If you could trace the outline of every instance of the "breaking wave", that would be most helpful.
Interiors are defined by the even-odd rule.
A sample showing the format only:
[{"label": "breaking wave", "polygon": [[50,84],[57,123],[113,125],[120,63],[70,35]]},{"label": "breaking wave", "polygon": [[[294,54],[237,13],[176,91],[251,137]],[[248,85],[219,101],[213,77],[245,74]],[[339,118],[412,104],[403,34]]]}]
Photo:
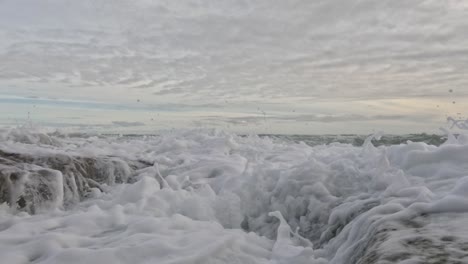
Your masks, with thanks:
[{"label": "breaking wave", "polygon": [[369,137],[360,144],[347,143],[309,144],[295,138],[264,136],[242,136],[215,130],[180,131],[151,136],[133,137],[105,136],[70,136],[58,134],[34,133],[22,130],[9,130],[0,134],[0,237],[0,258],[6,263],[334,263],[452,263],[468,261],[468,231],[466,224],[468,213],[468,137],[462,134],[437,143],[409,141],[397,144],[375,146]]}]

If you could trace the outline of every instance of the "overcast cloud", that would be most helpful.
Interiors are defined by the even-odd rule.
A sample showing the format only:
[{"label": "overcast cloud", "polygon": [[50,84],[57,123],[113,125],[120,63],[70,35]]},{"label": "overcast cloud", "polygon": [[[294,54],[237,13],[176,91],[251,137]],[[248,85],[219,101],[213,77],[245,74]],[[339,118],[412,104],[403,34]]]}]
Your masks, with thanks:
[{"label": "overcast cloud", "polygon": [[[74,122],[115,120],[114,125],[144,124],[148,127],[189,126],[194,122],[203,123],[203,116],[217,116],[209,120],[212,125],[227,123],[242,128],[247,121],[271,132],[300,133],[340,133],[351,130],[360,133],[377,129],[400,133],[434,130],[443,124],[447,116],[463,117],[468,111],[468,1],[411,0],[330,0],[326,1],[226,0],[161,1],[91,0],[80,1],[62,0],[2,0],[0,5],[0,92],[2,96],[49,98],[86,101],[95,118],[68,120]],[[100,118],[96,104],[121,105],[123,109],[114,109],[115,119]],[[179,105],[185,112],[158,118],[160,111],[157,105],[169,104]],[[37,121],[52,122],[56,116],[42,104],[35,109]],[[8,105],[17,119],[30,110],[23,102],[9,100]],[[287,117],[276,121],[289,123],[287,130],[273,123],[266,127],[258,125],[267,115]],[[327,128],[310,126],[305,123],[323,123],[329,120],[335,125]],[[142,111],[126,114],[124,121],[119,112],[136,108]],[[1,123],[8,124],[12,117],[2,116]],[[60,108],[60,104],[51,104],[46,107]],[[76,117],[77,113],[67,110],[70,116]],[[155,108],[139,107],[141,103]],[[356,121],[365,122],[356,126]]]}]

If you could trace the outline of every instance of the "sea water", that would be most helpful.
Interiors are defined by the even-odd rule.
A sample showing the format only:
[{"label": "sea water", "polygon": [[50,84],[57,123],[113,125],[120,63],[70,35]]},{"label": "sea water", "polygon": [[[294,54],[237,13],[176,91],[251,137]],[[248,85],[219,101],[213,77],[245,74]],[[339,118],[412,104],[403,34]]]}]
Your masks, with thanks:
[{"label": "sea water", "polygon": [[468,263],[468,137],[462,134],[443,137],[426,135],[386,136],[379,140],[352,135],[332,136],[309,136],[241,135],[215,130],[184,130],[145,136],[82,135],[48,134],[14,129],[1,132],[0,151],[0,251],[0,263],[294,263]]}]

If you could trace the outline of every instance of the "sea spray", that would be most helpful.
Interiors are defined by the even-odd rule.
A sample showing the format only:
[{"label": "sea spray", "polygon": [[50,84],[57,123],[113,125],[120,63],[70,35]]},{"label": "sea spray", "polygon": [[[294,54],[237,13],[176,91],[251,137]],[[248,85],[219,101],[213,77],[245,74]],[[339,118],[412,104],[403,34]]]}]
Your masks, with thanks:
[{"label": "sea spray", "polygon": [[[12,168],[26,174],[49,175],[37,184],[44,185],[48,191],[41,194],[18,189],[9,197],[2,188],[3,204],[0,208],[0,255],[6,262],[17,263],[32,261],[48,263],[114,262],[131,263],[150,261],[161,263],[185,263],[190,262],[217,263],[373,263],[377,261],[463,261],[463,256],[455,252],[463,251],[468,238],[464,222],[467,218],[466,186],[468,146],[461,135],[455,135],[455,140],[439,146],[410,141],[397,145],[373,146],[371,139],[362,147],[349,144],[326,144],[311,146],[293,141],[200,130],[190,133],[185,131],[148,137],[75,137],[45,134],[50,140],[35,140],[41,137],[33,133],[25,136],[4,134],[0,143],[2,179],[10,179]],[[35,208],[20,206],[18,196]],[[31,182],[31,177],[23,177],[24,183]],[[57,188],[62,184],[63,194]]]}]

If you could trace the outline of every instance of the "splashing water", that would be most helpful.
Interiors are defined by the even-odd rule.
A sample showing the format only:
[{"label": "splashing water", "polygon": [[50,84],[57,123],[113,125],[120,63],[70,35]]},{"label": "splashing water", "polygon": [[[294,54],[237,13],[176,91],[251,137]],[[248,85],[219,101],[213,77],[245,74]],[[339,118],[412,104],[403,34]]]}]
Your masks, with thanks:
[{"label": "splashing water", "polygon": [[468,143],[463,135],[452,136],[441,146],[409,141],[403,144],[375,147],[369,138],[363,146],[337,143],[313,146],[293,141],[254,136],[245,137],[218,131],[182,131],[144,137],[129,137],[99,136],[73,137],[57,134],[28,133],[22,129],[1,133],[0,152],[0,237],[0,258],[6,263],[247,263],[370,263],[383,262],[432,263],[467,262],[464,252],[468,243],[468,230],[465,223],[468,216],[467,178],[468,174]]},{"label": "splashing water", "polygon": [[464,130],[468,130],[468,119],[464,120],[458,119],[456,119],[452,117],[448,117],[447,120],[450,124],[451,122],[451,129],[456,128],[454,127]]}]

